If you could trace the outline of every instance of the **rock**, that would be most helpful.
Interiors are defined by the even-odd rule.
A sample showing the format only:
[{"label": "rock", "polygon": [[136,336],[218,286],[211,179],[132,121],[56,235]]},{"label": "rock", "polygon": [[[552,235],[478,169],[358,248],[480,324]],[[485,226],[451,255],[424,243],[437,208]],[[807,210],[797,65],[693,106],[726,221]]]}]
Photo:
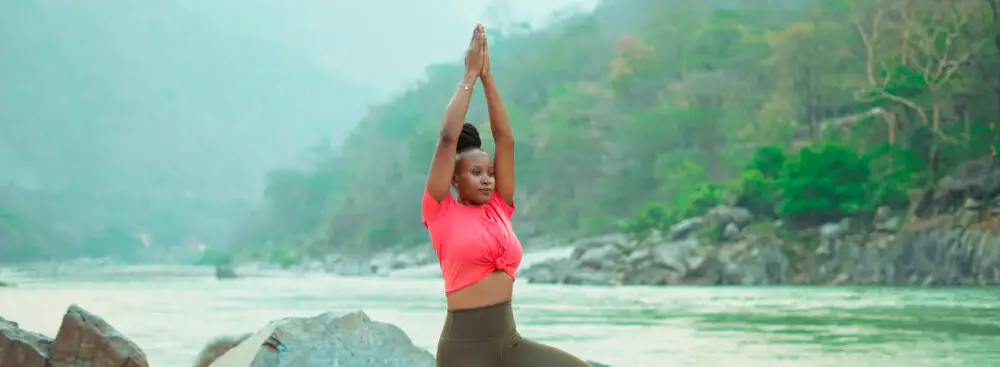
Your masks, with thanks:
[{"label": "rock", "polygon": [[521,277],[531,283],[556,283],[598,285],[616,284],[616,270],[625,259],[622,244],[627,238],[622,234],[609,235],[584,238],[573,242],[573,251],[568,259],[551,259],[536,264],[521,271]]},{"label": "rock", "polygon": [[372,263],[370,259],[356,258],[350,258],[337,256],[331,258],[326,262],[324,267],[326,272],[342,276],[371,276],[378,275],[379,265]]},{"label": "rock", "polygon": [[322,266],[325,272],[342,276],[390,276],[393,272],[431,264],[437,260],[436,256],[433,251],[433,247],[428,243],[404,250],[395,250],[380,252],[373,255],[354,255],[332,254],[326,255],[322,262]]},{"label": "rock", "polygon": [[373,321],[362,311],[339,315],[329,312],[307,318],[289,318],[273,322],[244,341],[211,364],[212,367],[307,367],[350,366],[381,367],[435,367],[435,358],[427,351],[413,345],[409,337],[399,328],[391,324]]},{"label": "rock", "polygon": [[109,325],[104,320],[74,304],[70,306],[65,315],[55,340],[51,339],[39,334],[20,329],[17,323],[0,318],[0,366],[23,367],[149,367],[146,358],[140,348]]},{"label": "rock", "polygon": [[928,191],[915,208],[915,214],[923,217],[952,212],[968,204],[979,205],[978,203],[987,202],[1000,195],[1000,158],[988,155],[981,158],[969,161],[962,164],[938,181],[937,189],[933,191]]},{"label": "rock", "polygon": [[900,218],[892,216],[892,212],[890,208],[886,206],[880,206],[876,211],[872,224],[875,230],[881,232],[886,232],[890,233],[898,231],[900,227]]},{"label": "rock", "polygon": [[551,259],[536,264],[522,271],[521,277],[525,279],[530,283],[563,283],[571,273],[576,272],[578,266],[575,261],[568,259]]},{"label": "rock", "polygon": [[711,209],[708,213],[719,225],[724,227],[729,224],[734,224],[739,229],[745,228],[749,224],[751,223],[754,217],[750,211],[744,208],[720,205]]},{"label": "rock", "polygon": [[844,232],[850,232],[852,228],[853,220],[853,218],[849,217],[845,217],[845,218],[840,219],[839,224]]},{"label": "rock", "polygon": [[972,198],[967,198],[963,206],[964,209],[971,210],[975,210],[980,209],[983,205],[983,203],[979,201]]},{"label": "rock", "polygon": [[975,210],[967,210],[963,209],[956,214],[957,224],[960,228],[967,228],[978,222],[983,218],[980,212]]},{"label": "rock", "polygon": [[926,277],[922,283],[923,288],[924,287],[927,287],[934,286],[936,282],[934,275]]},{"label": "rock", "polygon": [[990,155],[964,163],[956,168],[950,175],[958,184],[948,188],[953,192],[958,191],[966,191],[969,196],[978,200],[988,200],[1000,194],[1000,158]]},{"label": "rock", "polygon": [[722,241],[730,241],[739,239],[741,232],[740,228],[734,223],[727,223],[725,227],[722,232]]},{"label": "rock", "polygon": [[689,237],[704,224],[704,220],[699,217],[697,218],[691,218],[685,219],[671,227],[668,235],[668,239],[673,240],[677,240]]},{"label": "rock", "polygon": [[90,313],[75,304],[70,306],[64,317],[59,330],[50,350],[51,355],[50,362],[52,367],[98,366],[119,367],[135,367],[148,366],[145,355],[139,347],[121,334],[100,317]]},{"label": "rock", "polygon": [[[901,237],[886,250],[882,254],[883,261],[892,267],[892,272],[886,272],[885,277],[894,284],[916,285],[931,276],[935,285],[1000,285],[1000,237],[986,231],[955,229],[936,229],[906,235]],[[909,281],[911,277],[918,279],[914,282]]]},{"label": "rock", "polygon": [[751,236],[740,242],[727,244],[715,249],[703,246],[695,236],[687,236],[677,240],[667,241],[658,236],[649,236],[625,254],[624,248],[616,244],[602,244],[588,243],[575,251],[575,258],[550,260],[538,264],[522,272],[522,277],[533,283],[557,283],[591,285],[611,285],[615,284],[644,285],[698,284],[777,284],[787,282],[790,277],[790,263],[775,239],[768,237],[767,241],[758,240]]},{"label": "rock", "polygon": [[874,222],[882,222],[889,219],[892,213],[891,209],[886,206],[879,206],[876,211],[875,215]]},{"label": "rock", "polygon": [[876,222],[874,225],[875,230],[877,231],[891,233],[895,232],[899,230],[901,225],[901,220],[897,217],[892,217],[880,222]]},{"label": "rock", "polygon": [[547,267],[539,266],[536,265],[523,273],[522,277],[528,280],[529,283],[560,283],[564,277],[557,277],[553,270]]},{"label": "rock", "polygon": [[231,265],[215,265],[215,275],[217,279],[233,279],[237,277],[235,271]]},{"label": "rock", "polygon": [[645,285],[655,285],[678,284],[683,283],[685,278],[691,273],[701,269],[706,263],[708,252],[699,242],[696,238],[689,237],[682,240],[665,242],[660,239],[647,239],[627,258],[627,270],[623,280],[624,284]]},{"label": "rock", "polygon": [[721,265],[721,284],[738,285],[763,285],[787,283],[790,279],[791,269],[790,262],[778,245],[772,243],[756,242],[747,242],[721,247],[716,258]]},{"label": "rock", "polygon": [[870,285],[895,285],[918,286],[928,282],[937,285],[1000,285],[1000,236],[987,231],[966,229],[934,228],[921,231],[904,233],[897,236],[881,235],[868,238],[848,238],[842,243],[833,245],[829,254],[815,257],[810,270],[810,281],[816,283],[830,282],[831,275],[844,273],[848,276],[851,284]]},{"label": "rock", "polygon": [[603,246],[589,249],[580,256],[579,260],[582,266],[594,269],[612,269],[623,257],[622,249],[617,244],[607,244]]},{"label": "rock", "polygon": [[831,285],[842,285],[848,283],[850,280],[850,275],[843,273],[841,273],[835,278],[831,281],[826,284]]},{"label": "rock", "polygon": [[842,224],[838,223],[827,223],[820,226],[819,230],[820,238],[826,242],[834,240],[839,239],[846,234],[846,230]]},{"label": "rock", "polygon": [[0,317],[0,366],[25,367],[48,367],[49,350],[52,340],[42,335],[21,329],[18,324]]},{"label": "rock", "polygon": [[207,367],[220,357],[253,335],[248,333],[241,336],[226,336],[220,337],[207,344],[199,354],[193,367]]},{"label": "rock", "polygon": [[[592,249],[612,245],[619,246],[626,241],[625,235],[615,234],[611,235],[597,236],[584,238],[574,241],[571,245],[574,249],[570,257],[572,259],[580,259],[584,253]],[[655,232],[653,235],[657,235]]]},{"label": "rock", "polygon": [[370,268],[372,275],[383,275],[387,274],[391,272],[394,260],[394,255],[391,253],[379,253],[367,261],[367,266]]}]

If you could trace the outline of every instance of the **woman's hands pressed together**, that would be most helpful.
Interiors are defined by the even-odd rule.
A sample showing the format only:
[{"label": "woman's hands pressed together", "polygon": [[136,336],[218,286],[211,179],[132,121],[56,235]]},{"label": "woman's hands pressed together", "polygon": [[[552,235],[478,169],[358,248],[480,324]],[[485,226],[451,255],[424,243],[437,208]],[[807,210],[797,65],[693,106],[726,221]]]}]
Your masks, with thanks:
[{"label": "woman's hands pressed together", "polygon": [[465,58],[466,74],[469,75],[479,76],[483,72],[484,68],[488,62],[488,56],[486,46],[486,40],[485,29],[481,24],[477,24],[474,30],[472,39],[466,54]]},{"label": "woman's hands pressed together", "polygon": [[489,77],[490,75],[490,60],[488,46],[488,42],[487,37],[485,33],[485,29],[483,27],[482,38],[482,46],[484,57],[483,61],[483,65],[481,69],[479,74],[480,78]]}]

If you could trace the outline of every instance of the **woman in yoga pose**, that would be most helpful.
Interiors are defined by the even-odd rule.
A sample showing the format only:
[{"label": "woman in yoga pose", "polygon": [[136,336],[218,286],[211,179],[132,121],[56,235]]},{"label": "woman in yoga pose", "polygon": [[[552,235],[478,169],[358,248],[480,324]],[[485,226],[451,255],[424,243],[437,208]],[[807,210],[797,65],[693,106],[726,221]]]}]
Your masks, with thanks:
[{"label": "woman in yoga pose", "polygon": [[[487,43],[484,28],[478,24],[465,58],[465,72],[446,109],[422,201],[422,218],[439,259],[445,283],[448,311],[437,352],[437,367],[590,367],[587,363],[561,350],[521,338],[516,329],[511,304],[514,276],[522,257],[522,247],[511,226],[511,217],[514,210],[514,143],[507,115],[490,71]],[[482,82],[486,97],[491,127],[496,146],[494,161],[483,149],[477,129],[464,121],[477,78]],[[457,199],[452,197],[451,188],[455,188]]]}]

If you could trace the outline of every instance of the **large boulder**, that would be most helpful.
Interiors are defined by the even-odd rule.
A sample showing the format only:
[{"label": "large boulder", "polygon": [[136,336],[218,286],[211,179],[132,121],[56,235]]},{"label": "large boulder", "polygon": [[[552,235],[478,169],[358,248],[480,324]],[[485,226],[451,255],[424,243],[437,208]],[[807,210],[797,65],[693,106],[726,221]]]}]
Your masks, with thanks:
[{"label": "large boulder", "polygon": [[145,355],[138,346],[115,329],[99,316],[93,314],[74,304],[70,306],[64,317],[59,330],[50,350],[50,362],[52,367],[100,366],[131,367],[148,366]]},{"label": "large boulder", "polygon": [[0,317],[0,366],[37,367],[46,367],[49,356],[49,350],[52,340],[40,334],[20,329],[18,324]]},{"label": "large boulder", "polygon": [[334,366],[383,367],[435,367],[435,359],[427,350],[414,346],[408,335],[395,325],[373,321],[361,310],[346,314],[337,314],[330,312],[307,318],[290,318],[274,321],[217,359],[211,367],[321,367]]},{"label": "large boulder", "polygon": [[139,347],[122,335],[101,318],[88,312],[77,305],[71,305],[65,315],[57,335],[53,340],[42,335],[20,329],[17,323],[0,318],[0,366],[24,367],[148,367],[145,355]]}]

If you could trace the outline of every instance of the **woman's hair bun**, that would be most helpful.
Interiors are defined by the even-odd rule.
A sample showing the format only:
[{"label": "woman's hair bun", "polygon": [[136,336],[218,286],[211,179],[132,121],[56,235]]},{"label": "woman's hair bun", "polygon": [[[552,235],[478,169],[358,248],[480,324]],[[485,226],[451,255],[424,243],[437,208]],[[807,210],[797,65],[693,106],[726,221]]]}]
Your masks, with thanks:
[{"label": "woman's hair bun", "polygon": [[469,149],[479,149],[483,145],[477,128],[473,125],[469,123],[464,123],[461,133],[457,141],[457,152],[462,152]]}]

